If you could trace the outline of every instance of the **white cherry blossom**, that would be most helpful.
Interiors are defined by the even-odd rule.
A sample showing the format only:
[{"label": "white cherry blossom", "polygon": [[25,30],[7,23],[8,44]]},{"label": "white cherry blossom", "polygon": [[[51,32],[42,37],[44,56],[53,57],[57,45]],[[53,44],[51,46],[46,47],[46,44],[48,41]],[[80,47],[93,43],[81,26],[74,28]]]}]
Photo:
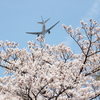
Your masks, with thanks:
[{"label": "white cherry blossom", "polygon": [[[84,23],[84,21],[79,22],[82,24],[82,28],[78,28],[75,30],[70,26],[68,27],[64,25],[62,25],[66,32],[71,36],[81,49],[81,53],[79,54],[74,54],[70,47],[67,46],[63,43],[58,44],[60,45],[55,45],[51,46],[48,44],[44,44],[44,37],[41,36],[36,39],[40,42],[40,46],[35,43],[32,41],[28,41],[28,48],[19,49],[18,47],[18,43],[6,41],[7,42],[0,41],[0,67],[4,68],[5,70],[5,74],[7,74],[3,77],[0,77],[0,99],[3,100],[92,100],[96,98],[100,97],[100,80],[97,81],[93,76],[96,73],[100,71],[100,48],[99,41],[100,37],[99,34],[100,28],[99,24],[91,19],[90,20],[90,27],[88,23]],[[84,34],[83,31],[81,33],[81,29],[84,29]]]}]

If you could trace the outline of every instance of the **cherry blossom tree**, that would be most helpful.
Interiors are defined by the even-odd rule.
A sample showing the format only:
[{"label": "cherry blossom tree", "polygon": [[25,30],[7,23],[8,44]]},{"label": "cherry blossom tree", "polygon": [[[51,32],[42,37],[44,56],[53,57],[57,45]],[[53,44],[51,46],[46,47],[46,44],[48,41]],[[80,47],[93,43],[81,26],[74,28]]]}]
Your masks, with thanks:
[{"label": "cherry blossom tree", "polygon": [[[0,77],[0,99],[3,100],[92,100],[99,97],[100,95],[100,80],[97,80],[92,76],[96,73],[100,71],[100,33],[99,35],[100,30],[100,26],[97,22],[90,19],[90,24],[88,25],[83,21],[79,22],[82,24],[82,28],[78,28],[75,30],[73,30],[72,26],[70,26],[62,25],[65,30],[70,36],[77,43],[81,50],[81,54],[74,54],[71,49],[71,48],[65,45],[65,43],[60,43],[59,45],[55,45],[51,46],[48,44],[44,44],[44,37],[40,36],[36,39],[40,42],[40,46],[35,43],[32,41],[28,41],[28,48],[19,49],[17,43],[8,41],[4,42],[0,41],[0,67],[4,68],[5,70],[5,75],[4,77]],[[81,32],[81,29],[85,30],[83,31],[85,32]]]}]

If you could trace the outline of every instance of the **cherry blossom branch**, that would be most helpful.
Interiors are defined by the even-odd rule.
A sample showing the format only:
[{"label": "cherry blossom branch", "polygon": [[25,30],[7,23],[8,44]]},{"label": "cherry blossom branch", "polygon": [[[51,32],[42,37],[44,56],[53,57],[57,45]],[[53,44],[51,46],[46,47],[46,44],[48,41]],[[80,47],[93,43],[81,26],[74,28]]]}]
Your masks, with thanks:
[{"label": "cherry blossom branch", "polygon": [[89,99],[89,100],[93,100],[98,97],[100,96],[100,94],[97,94],[97,95]]},{"label": "cherry blossom branch", "polygon": [[90,72],[85,74],[85,76],[92,75],[92,74],[97,72],[100,71],[100,66],[98,66],[98,67],[94,69]]}]

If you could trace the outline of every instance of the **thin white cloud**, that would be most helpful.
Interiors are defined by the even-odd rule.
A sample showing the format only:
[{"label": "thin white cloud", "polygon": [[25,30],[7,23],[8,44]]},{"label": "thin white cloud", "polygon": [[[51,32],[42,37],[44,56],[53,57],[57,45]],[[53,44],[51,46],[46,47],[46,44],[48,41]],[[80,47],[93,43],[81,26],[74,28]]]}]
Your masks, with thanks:
[{"label": "thin white cloud", "polygon": [[100,0],[94,0],[93,4],[91,6],[87,12],[87,14],[83,17],[81,18],[86,21],[87,21],[92,18],[92,19],[96,19],[94,18],[98,17],[100,10]]}]

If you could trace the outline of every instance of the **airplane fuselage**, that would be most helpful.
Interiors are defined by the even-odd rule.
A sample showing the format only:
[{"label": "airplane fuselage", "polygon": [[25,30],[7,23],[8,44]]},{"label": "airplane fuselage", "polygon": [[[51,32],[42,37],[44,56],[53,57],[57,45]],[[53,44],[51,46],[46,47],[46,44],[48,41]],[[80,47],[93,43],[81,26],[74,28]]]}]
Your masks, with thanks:
[{"label": "airplane fuselage", "polygon": [[46,28],[45,24],[43,24],[42,29],[42,34],[45,35],[46,33]]}]

